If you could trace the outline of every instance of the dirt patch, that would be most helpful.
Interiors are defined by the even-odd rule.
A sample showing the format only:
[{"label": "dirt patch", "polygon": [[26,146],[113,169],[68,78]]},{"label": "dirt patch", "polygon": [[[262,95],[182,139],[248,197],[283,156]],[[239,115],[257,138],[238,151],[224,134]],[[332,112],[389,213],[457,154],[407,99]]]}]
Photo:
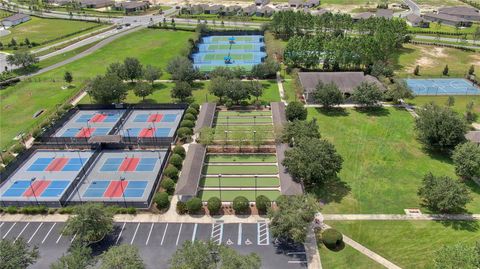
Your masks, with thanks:
[{"label": "dirt patch", "polygon": [[478,54],[475,54],[471,55],[472,60],[472,64],[476,66],[480,66],[480,55]]},{"label": "dirt patch", "polygon": [[448,57],[448,56],[445,52],[445,48],[437,47],[431,48],[433,47],[421,47],[420,52],[421,57],[416,60],[414,64],[406,67],[405,69],[407,72],[411,72],[414,70],[415,66],[419,65],[421,67],[432,67],[438,64],[438,59]]}]

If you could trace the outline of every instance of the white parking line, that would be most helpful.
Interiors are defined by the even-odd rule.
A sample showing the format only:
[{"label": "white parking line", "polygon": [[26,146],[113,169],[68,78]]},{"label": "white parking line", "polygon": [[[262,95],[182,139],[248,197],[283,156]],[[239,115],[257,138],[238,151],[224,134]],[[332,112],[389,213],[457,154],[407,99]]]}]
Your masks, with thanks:
[{"label": "white parking line", "polygon": [[30,238],[27,242],[28,243],[30,243],[33,238],[36,234],[43,224],[43,222],[40,223],[40,224],[34,232]]},{"label": "white parking line", "polygon": [[176,245],[178,245],[179,240],[183,224],[184,223],[181,223],[179,229],[176,241]]},{"label": "white parking line", "polygon": [[60,232],[60,234],[56,241],[56,244],[58,244],[60,240],[63,235],[62,236],[62,232]]},{"label": "white parking line", "polygon": [[50,233],[54,227],[55,227],[56,223],[54,223],[45,236],[41,243],[42,245],[44,243]]},{"label": "white parking line", "polygon": [[5,239],[8,234],[9,234],[12,229],[16,224],[16,221],[9,229],[6,234],[1,238],[4,239]]},{"label": "white parking line", "polygon": [[212,226],[211,236],[211,240],[219,245],[222,243],[223,233],[223,223],[213,223]]},{"label": "white parking line", "polygon": [[168,227],[168,222],[165,227],[165,229],[162,237],[161,244],[162,246],[165,238],[165,237]]},{"label": "white parking line", "polygon": [[125,221],[118,236],[116,240],[116,243],[114,244],[118,244],[119,241],[123,232],[124,228],[126,224],[126,223]]},{"label": "white parking line", "polygon": [[0,225],[0,229],[4,224],[6,223],[1,223]]},{"label": "white parking line", "polygon": [[197,229],[198,224],[196,223],[195,223],[193,232],[192,236],[192,240],[190,241],[194,242],[195,240]]},{"label": "white parking line", "polygon": [[29,225],[30,223],[29,221],[17,236],[14,241],[15,243],[18,239]]},{"label": "white parking line", "polygon": [[239,223],[238,232],[238,236],[237,245],[241,245],[242,241],[242,223]]},{"label": "white parking line", "polygon": [[138,223],[133,236],[130,243],[132,245],[135,238],[140,225],[140,223]]},{"label": "white parking line", "polygon": [[289,264],[300,264],[307,263],[306,259],[305,261],[288,261]]},{"label": "white parking line", "polygon": [[145,245],[148,245],[149,240],[154,226],[154,223],[152,223],[147,237]]},{"label": "white parking line", "polygon": [[77,235],[77,234],[76,232],[72,238],[71,237],[70,243],[72,243],[75,239]]}]

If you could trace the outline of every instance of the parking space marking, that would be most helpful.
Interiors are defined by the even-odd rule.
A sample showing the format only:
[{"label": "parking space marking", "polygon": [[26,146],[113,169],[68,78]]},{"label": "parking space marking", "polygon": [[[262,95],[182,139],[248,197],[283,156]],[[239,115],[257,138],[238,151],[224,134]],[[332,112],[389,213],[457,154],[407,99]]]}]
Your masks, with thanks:
[{"label": "parking space marking", "polygon": [[56,244],[58,244],[62,236],[62,232],[60,232],[60,234],[57,240],[56,239]]},{"label": "parking space marking", "polygon": [[6,234],[1,238],[3,239],[7,238],[6,237],[10,232],[16,224],[16,221],[9,229]]},{"label": "parking space marking", "polygon": [[42,241],[41,244],[43,244],[53,229],[56,225],[56,223],[54,223],[45,236]]},{"label": "parking space marking", "polygon": [[176,241],[176,245],[178,245],[179,240],[183,224],[184,223],[180,223],[180,225]]},{"label": "parking space marking", "polygon": [[130,244],[132,245],[138,231],[140,224],[141,223],[138,223],[136,228],[134,232],[134,234],[131,240]]},{"label": "parking space marking", "polygon": [[29,226],[30,222],[27,222],[27,224],[25,226],[17,236],[14,241],[15,242],[16,242],[28,226]]},{"label": "parking space marking", "polygon": [[165,237],[168,227],[168,223],[167,223],[162,237],[161,244],[162,246],[165,238]]},{"label": "parking space marking", "polygon": [[0,228],[6,223],[1,222],[3,223],[0,224]]},{"label": "parking space marking", "polygon": [[30,243],[33,238],[41,227],[42,227],[43,223],[42,221],[40,224],[34,232],[30,238],[27,242],[28,243]]},{"label": "parking space marking", "polygon": [[76,232],[72,238],[71,237],[70,243],[72,243],[75,239],[77,235],[77,234]]},{"label": "parking space marking", "polygon": [[197,228],[198,224],[196,223],[195,222],[194,229],[192,235],[192,240],[190,241],[194,242],[195,241],[196,231],[197,233]]},{"label": "parking space marking", "polygon": [[150,229],[146,240],[145,245],[148,245],[149,240],[154,226],[154,223],[152,223]]},{"label": "parking space marking", "polygon": [[118,243],[120,239],[126,224],[126,223],[125,221],[118,236],[116,240],[115,244],[119,244]]},{"label": "parking space marking", "polygon": [[242,243],[242,223],[239,223],[238,230],[238,234],[237,245],[241,245]]},{"label": "parking space marking", "polygon": [[213,225],[212,223],[211,239],[213,242],[218,244],[219,246],[222,242],[223,234],[223,223],[214,223]]},{"label": "parking space marking", "polygon": [[258,222],[257,225],[257,244],[260,245],[269,245],[269,230],[268,223],[264,222]]}]

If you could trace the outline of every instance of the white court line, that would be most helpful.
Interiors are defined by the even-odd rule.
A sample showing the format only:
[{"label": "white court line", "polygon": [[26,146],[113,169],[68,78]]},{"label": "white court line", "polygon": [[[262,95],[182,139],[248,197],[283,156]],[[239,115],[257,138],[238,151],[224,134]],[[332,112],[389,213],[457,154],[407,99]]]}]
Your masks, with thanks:
[{"label": "white court line", "polygon": [[36,234],[43,224],[43,223],[42,221],[30,238],[27,242],[28,243],[30,243],[33,238]]},{"label": "white court line", "polygon": [[1,238],[4,239],[5,239],[8,234],[9,234],[12,229],[16,224],[16,221],[9,229],[6,234]]},{"label": "white court line", "polygon": [[16,242],[28,226],[29,226],[30,222],[29,221],[17,236],[14,241],[15,242]]},{"label": "white court line", "polygon": [[56,224],[55,222],[45,236],[41,243],[42,244],[43,244],[52,230]]},{"label": "white court line", "polygon": [[168,223],[167,223],[162,237],[161,244],[162,246],[164,241],[166,233],[166,232],[168,228]]},{"label": "white court line", "polygon": [[154,226],[154,223],[152,223],[147,237],[145,245],[148,245],[149,240]]},{"label": "white court line", "polygon": [[241,245],[242,241],[242,223],[239,223],[238,232],[238,236],[237,245]]},{"label": "white court line", "polygon": [[114,244],[118,244],[118,243],[123,232],[124,228],[126,224],[126,223],[125,221],[118,236],[116,240],[116,243]]},{"label": "white court line", "polygon": [[181,223],[179,229],[176,241],[176,245],[178,245],[179,240],[183,224],[184,223]]},{"label": "white court line", "polygon": [[194,242],[195,240],[197,229],[198,224],[196,223],[195,223],[193,232],[192,236],[192,240],[190,241]]},{"label": "white court line", "polygon": [[75,239],[77,235],[77,233],[75,233],[75,234],[70,241],[71,244]]},{"label": "white court line", "polygon": [[140,225],[140,223],[138,223],[133,236],[130,243],[132,245],[135,238]]}]

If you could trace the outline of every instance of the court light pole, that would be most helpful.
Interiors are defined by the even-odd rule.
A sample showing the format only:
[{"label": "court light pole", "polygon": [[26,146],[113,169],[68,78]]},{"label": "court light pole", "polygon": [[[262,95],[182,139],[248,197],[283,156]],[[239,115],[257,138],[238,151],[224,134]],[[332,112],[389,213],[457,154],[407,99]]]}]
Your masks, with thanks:
[{"label": "court light pole", "polygon": [[258,175],[256,175],[254,176],[255,182],[255,201],[257,197],[257,183]]},{"label": "court light pole", "polygon": [[254,127],[256,124],[256,116],[254,114],[253,118],[254,122]]},{"label": "court light pole", "polygon": [[124,201],[124,205],[126,209],[127,207],[127,205],[124,193],[123,182],[125,181],[125,177],[121,177],[120,179],[121,183],[120,185],[122,190],[122,196]]},{"label": "court light pole", "polygon": [[31,189],[35,199],[37,206],[39,206],[39,203],[33,187],[32,185],[32,181],[33,183],[36,179],[36,177],[32,177],[34,178],[31,178],[30,183],[29,181],[30,187]]}]

